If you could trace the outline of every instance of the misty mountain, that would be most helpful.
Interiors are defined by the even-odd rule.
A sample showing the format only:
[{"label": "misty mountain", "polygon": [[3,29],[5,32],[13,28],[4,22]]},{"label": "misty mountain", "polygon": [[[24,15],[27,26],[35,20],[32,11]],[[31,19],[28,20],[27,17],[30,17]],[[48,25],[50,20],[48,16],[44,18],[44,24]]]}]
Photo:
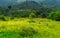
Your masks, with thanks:
[{"label": "misty mountain", "polygon": [[42,7],[43,6],[38,3],[39,2],[32,1],[27,1],[23,2],[17,5],[17,7],[19,7],[21,9],[36,9],[34,8],[38,9]]},{"label": "misty mountain", "polygon": [[6,6],[11,4],[15,2],[16,1],[6,0],[0,0],[0,6]]},{"label": "misty mountain", "polygon": [[[0,6],[4,6],[13,5],[18,4],[27,0],[0,0]],[[43,1],[41,0],[33,0],[34,1],[38,2],[39,1]],[[28,1],[32,1],[32,0],[28,0]]]},{"label": "misty mountain", "polygon": [[[33,0],[33,1],[35,1],[35,3],[39,3],[39,4],[41,3],[45,5],[48,5],[49,7],[59,8],[60,9],[60,0]],[[25,2],[26,0],[0,0],[0,6],[4,6],[5,7],[5,6],[9,6],[9,5],[15,5],[15,6],[18,5],[19,6],[19,4],[21,4],[20,7],[24,6],[24,3],[26,5]],[[37,6],[35,4],[32,4],[32,5]],[[33,8],[33,6],[31,6],[31,4],[30,5],[31,7]],[[32,0],[30,0],[30,1],[32,1]],[[31,2],[29,2],[30,4]],[[28,0],[29,1],[29,0]],[[38,4],[37,5],[38,5]]]},{"label": "misty mountain", "polygon": [[53,7],[59,9],[60,9],[60,0],[46,0],[42,2],[44,5],[49,5],[47,6]]}]

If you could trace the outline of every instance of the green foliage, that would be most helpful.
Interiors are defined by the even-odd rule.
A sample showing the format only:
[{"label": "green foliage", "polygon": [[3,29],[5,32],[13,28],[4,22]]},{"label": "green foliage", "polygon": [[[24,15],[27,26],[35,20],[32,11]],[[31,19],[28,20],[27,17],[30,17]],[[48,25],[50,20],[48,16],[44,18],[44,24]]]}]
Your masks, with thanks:
[{"label": "green foliage", "polygon": [[29,18],[33,18],[40,17],[38,18],[43,17],[47,17],[50,12],[54,10],[53,9],[49,7],[46,7],[44,6],[40,8],[36,8],[32,9],[33,8],[29,9],[28,8],[26,9],[21,9],[17,7],[18,8],[14,8],[11,6],[6,7],[8,8],[1,8],[0,6],[0,15],[8,16],[12,18],[23,18],[28,17]]},{"label": "green foliage", "polygon": [[2,15],[0,15],[0,20],[6,21],[5,17]]},{"label": "green foliage", "polygon": [[7,21],[13,19],[14,19],[14,18],[7,16],[0,15],[0,20]]},{"label": "green foliage", "polygon": [[53,12],[49,14],[48,18],[58,21],[60,21],[60,10]]},{"label": "green foliage", "polygon": [[29,16],[30,20],[32,18],[35,18],[36,17],[34,13],[31,13]]},{"label": "green foliage", "polygon": [[23,37],[27,36],[30,36],[38,34],[38,31],[35,29],[31,27],[22,27],[22,31],[19,32],[20,36],[25,36]]},{"label": "green foliage", "polygon": [[19,38],[20,37],[19,34],[13,31],[14,32],[10,31],[6,31],[4,32],[0,32],[0,38]]}]

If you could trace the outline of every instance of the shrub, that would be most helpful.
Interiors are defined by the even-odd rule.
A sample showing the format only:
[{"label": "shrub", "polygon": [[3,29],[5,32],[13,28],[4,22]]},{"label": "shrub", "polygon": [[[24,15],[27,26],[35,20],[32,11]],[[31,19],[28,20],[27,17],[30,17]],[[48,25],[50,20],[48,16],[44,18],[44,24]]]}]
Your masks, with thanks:
[{"label": "shrub", "polygon": [[0,20],[6,21],[7,20],[3,17],[5,16],[0,16]]},{"label": "shrub", "polygon": [[31,36],[35,34],[38,34],[38,31],[31,27],[24,27],[21,29],[23,30],[18,33],[22,36]]},{"label": "shrub", "polygon": [[10,17],[6,16],[0,16],[0,20],[6,21],[10,20]]},{"label": "shrub", "polygon": [[33,14],[32,12],[29,16],[30,19],[34,18],[35,16],[34,12]]},{"label": "shrub", "polygon": [[50,13],[48,17],[48,18],[53,20],[60,21],[60,11],[56,11],[51,13]]}]

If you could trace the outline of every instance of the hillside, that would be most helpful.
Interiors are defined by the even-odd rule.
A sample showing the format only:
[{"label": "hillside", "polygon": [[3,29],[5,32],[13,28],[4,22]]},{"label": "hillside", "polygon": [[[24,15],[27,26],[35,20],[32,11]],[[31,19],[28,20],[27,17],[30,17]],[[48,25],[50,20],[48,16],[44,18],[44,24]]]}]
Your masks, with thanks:
[{"label": "hillside", "polygon": [[26,2],[22,2],[22,3],[17,5],[17,7],[19,7],[21,9],[38,9],[42,7],[43,6],[38,3],[34,1],[24,1]]},{"label": "hillside", "polygon": [[50,7],[57,8],[55,9],[60,9],[60,0],[46,0],[42,2],[44,5],[48,5]]}]

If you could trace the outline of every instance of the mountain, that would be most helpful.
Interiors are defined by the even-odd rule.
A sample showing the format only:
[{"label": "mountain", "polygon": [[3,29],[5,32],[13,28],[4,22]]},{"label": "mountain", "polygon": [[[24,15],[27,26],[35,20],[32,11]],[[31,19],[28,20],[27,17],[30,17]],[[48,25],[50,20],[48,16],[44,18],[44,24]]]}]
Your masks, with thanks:
[{"label": "mountain", "polygon": [[49,5],[47,6],[53,7],[59,9],[60,9],[60,0],[46,0],[42,2],[44,5]]},{"label": "mountain", "polygon": [[[0,6],[4,6],[13,5],[26,1],[27,0],[0,0]],[[41,0],[35,0],[33,1],[37,1],[37,2]],[[31,1],[32,1],[33,0],[31,0]]]},{"label": "mountain", "polygon": [[16,4],[16,0],[0,0],[0,6],[6,6]]},{"label": "mountain", "polygon": [[25,1],[21,3],[16,6],[19,7],[21,9],[33,9],[37,8],[38,9],[42,7],[43,6],[38,3],[38,2],[32,1]]},{"label": "mountain", "polygon": [[[60,0],[33,0],[33,1],[35,1],[35,3],[37,2],[38,3],[40,4],[40,3],[43,3],[44,5],[48,5],[49,7],[54,7],[54,8],[57,8],[60,9]],[[21,7],[24,6],[24,3],[23,2],[27,0],[0,0],[0,6],[4,7],[3,6],[5,7],[9,5],[15,5],[15,6],[19,4],[23,5]],[[29,3],[31,3],[30,1]],[[31,4],[30,5],[31,6]],[[37,4],[37,5],[39,5]],[[31,0],[32,1],[32,0]],[[33,5],[33,4],[32,5]],[[35,6],[35,5],[34,6]]]}]

